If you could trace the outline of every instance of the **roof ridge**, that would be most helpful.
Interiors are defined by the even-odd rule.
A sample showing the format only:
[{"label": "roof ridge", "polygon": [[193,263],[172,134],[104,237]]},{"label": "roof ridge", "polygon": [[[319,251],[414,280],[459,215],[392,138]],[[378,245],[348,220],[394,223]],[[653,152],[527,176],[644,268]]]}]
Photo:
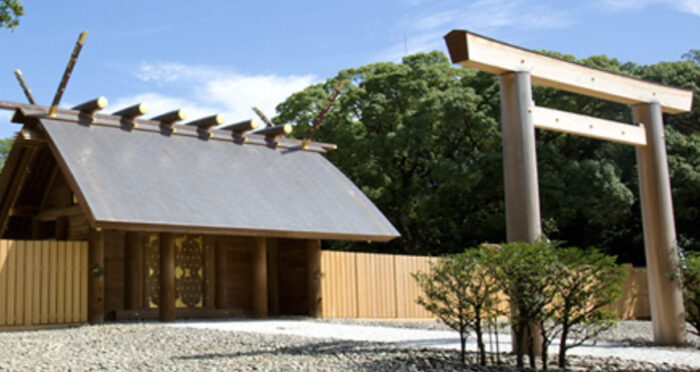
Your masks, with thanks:
[{"label": "roof ridge", "polygon": [[213,140],[233,142],[239,144],[249,144],[277,148],[281,148],[323,153],[338,147],[334,144],[319,142],[311,142],[308,147],[304,148],[301,140],[281,137],[267,137],[263,135],[248,133],[241,135],[232,131],[213,128],[203,131],[194,126],[183,124],[173,124],[164,125],[160,121],[144,119],[129,118],[117,115],[96,113],[92,114],[87,114],[77,110],[59,108],[55,116],[49,116],[47,107],[37,105],[0,101],[0,109],[16,110],[11,122],[18,123],[24,123],[28,118],[47,119],[73,123],[81,125],[90,125],[112,127],[134,131],[153,132],[168,136],[172,135],[194,137],[203,140]]}]

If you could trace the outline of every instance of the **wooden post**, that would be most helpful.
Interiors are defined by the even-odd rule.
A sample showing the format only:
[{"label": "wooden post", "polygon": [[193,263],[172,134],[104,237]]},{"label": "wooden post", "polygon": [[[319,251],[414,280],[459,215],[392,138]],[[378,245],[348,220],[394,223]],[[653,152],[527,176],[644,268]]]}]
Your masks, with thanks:
[{"label": "wooden post", "polygon": [[[533,105],[532,98],[530,74],[525,71],[517,71],[504,74],[500,76],[501,111],[505,196],[506,228],[508,242],[521,242],[534,243],[541,235],[540,208],[536,156],[535,133],[531,110]],[[528,349],[527,340],[518,340],[512,332],[513,351],[523,350],[526,355]],[[535,355],[540,355],[541,344],[539,333],[530,326],[533,337]],[[516,304],[511,304],[511,314],[515,311]]]},{"label": "wooden post", "polygon": [[519,71],[500,75],[501,98],[502,132],[506,211],[507,242],[514,242],[519,241],[533,243],[541,236],[539,197],[535,141],[535,131],[530,110],[532,105],[530,74],[524,71]]},{"label": "wooden post", "polygon": [[125,308],[128,310],[139,310],[144,308],[144,300],[145,296],[143,291],[145,278],[145,272],[143,256],[143,245],[141,244],[139,232],[127,232],[125,239],[125,271],[124,275],[125,281]]},{"label": "wooden post", "polygon": [[268,314],[267,281],[267,258],[266,239],[262,237],[257,237],[253,255],[253,315],[257,318],[267,318]]},{"label": "wooden post", "polygon": [[217,238],[215,246],[216,266],[216,282],[215,305],[217,309],[225,309],[227,302],[227,260],[226,247],[219,243]]},{"label": "wooden post", "polygon": [[267,256],[268,264],[267,268],[268,272],[268,303],[269,315],[275,316],[279,316],[279,264],[278,243],[278,239],[272,238],[267,238]]},{"label": "wooden post", "polygon": [[159,319],[163,322],[171,322],[175,321],[175,299],[176,295],[175,288],[175,244],[173,234],[169,233],[161,233],[159,237],[160,253],[160,282],[159,305]]},{"label": "wooden post", "polygon": [[308,316],[313,317],[320,317],[322,308],[321,303],[322,300],[321,295],[321,241],[317,239],[308,239],[307,270],[307,285],[308,293],[307,297],[308,301]]},{"label": "wooden post", "polygon": [[646,133],[647,145],[636,147],[644,237],[651,312],[655,344],[679,346],[685,344],[685,323],[682,291],[678,279],[672,280],[669,275],[678,272],[678,254],[673,212],[672,199],[661,108],[659,102],[633,105],[634,122],[643,123]]},{"label": "wooden post", "polygon": [[99,229],[90,229],[89,237],[88,294],[88,320],[90,324],[99,324],[104,322],[104,233]]}]

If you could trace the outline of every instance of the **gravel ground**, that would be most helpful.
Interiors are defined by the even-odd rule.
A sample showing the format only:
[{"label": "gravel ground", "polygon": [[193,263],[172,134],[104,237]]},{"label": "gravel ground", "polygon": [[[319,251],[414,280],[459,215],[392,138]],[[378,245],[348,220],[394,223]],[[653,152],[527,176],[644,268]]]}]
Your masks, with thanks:
[{"label": "gravel ground", "polygon": [[[627,320],[618,322],[618,326],[607,331],[596,337],[596,340],[614,342],[637,346],[653,346],[653,334],[651,321],[639,321]],[[343,324],[349,324],[370,325],[401,328],[450,331],[451,329],[444,324],[433,320],[409,321],[392,321],[370,320],[338,318],[314,319],[308,318],[313,321]],[[700,337],[690,332],[693,328],[687,324],[687,340],[690,347],[700,348]],[[508,326],[499,328],[499,334],[509,334],[510,330]]]},{"label": "gravel ground", "polygon": [[[155,371],[188,370],[241,370],[245,371],[266,370],[298,371],[305,370],[331,371],[344,370],[359,371],[368,370],[375,371],[458,370],[457,351],[402,346],[394,344],[344,341],[283,335],[271,335],[175,327],[153,323],[123,323],[54,330],[6,332],[0,338],[0,370],[72,370],[146,370]],[[669,363],[657,364],[627,361],[617,358],[572,357],[573,370],[631,370],[644,371],[667,370],[691,371],[695,369]],[[512,367],[489,367],[489,370],[471,366],[469,370],[514,371]],[[513,356],[505,356],[505,361],[512,366]]]}]

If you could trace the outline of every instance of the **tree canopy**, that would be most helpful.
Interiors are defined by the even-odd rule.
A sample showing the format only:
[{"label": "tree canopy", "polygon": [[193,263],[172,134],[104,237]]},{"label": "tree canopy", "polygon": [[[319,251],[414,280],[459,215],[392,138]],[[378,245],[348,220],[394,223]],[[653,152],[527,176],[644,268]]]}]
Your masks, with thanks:
[{"label": "tree canopy", "polygon": [[9,29],[15,29],[19,24],[19,17],[24,16],[24,10],[20,0],[0,0],[0,26]]},{"label": "tree canopy", "polygon": [[[453,253],[486,241],[499,242],[505,240],[505,228],[500,123],[499,85],[497,77],[469,69],[452,66],[443,53],[435,52],[406,56],[401,63],[377,63],[341,71],[334,77],[294,94],[278,106],[277,122],[294,122],[296,135],[302,135],[341,78],[349,82],[315,139],[339,144],[339,148],[326,156],[366,193],[401,232],[402,237],[386,245],[369,246],[365,243],[331,243],[335,249],[359,249],[421,254]],[[644,264],[635,154],[634,147],[558,133],[537,130],[537,150],[543,230],[548,237],[578,246],[596,246],[604,251],[617,254],[624,261]],[[621,62],[605,56],[595,56],[577,61],[583,64],[695,91],[693,112],[664,117],[677,228],[681,244],[692,250],[700,250],[699,212],[700,200],[700,64],[692,50],[683,61],[665,62],[647,66]],[[535,85],[533,95],[537,105],[631,123],[631,109],[627,106]],[[574,61],[574,56],[551,53]]]}]

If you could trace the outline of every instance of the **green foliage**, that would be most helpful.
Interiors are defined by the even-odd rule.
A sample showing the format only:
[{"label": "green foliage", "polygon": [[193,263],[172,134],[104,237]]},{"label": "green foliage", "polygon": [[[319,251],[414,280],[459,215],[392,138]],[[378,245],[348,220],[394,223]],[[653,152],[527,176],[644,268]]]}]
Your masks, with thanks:
[{"label": "green foliage", "polygon": [[[433,254],[458,253],[464,246],[474,246],[485,241],[502,241],[505,235],[498,77],[451,65],[441,52],[408,56],[400,63],[378,63],[341,71],[338,75],[295,94],[278,106],[277,122],[295,122],[297,136],[303,135],[333,89],[342,78],[349,82],[315,139],[339,144],[339,148],[326,156],[361,188],[398,229],[403,237],[377,249],[396,253]],[[641,219],[634,147],[547,131],[537,131],[538,171],[540,186],[541,211],[547,237],[575,246],[597,246],[604,252],[616,254],[621,261],[644,265]],[[693,90],[695,94],[693,112],[664,117],[675,215],[680,241],[691,250],[700,251],[699,209],[700,202],[700,66],[692,50],[685,60],[645,66],[596,55],[577,62],[627,75]],[[537,105],[631,123],[631,111],[628,106],[535,85],[532,95]],[[333,243],[333,249],[373,250],[364,243]],[[575,57],[549,52],[570,61]]]},{"label": "green foliage", "polygon": [[686,314],[686,321],[692,325],[695,329],[694,333],[700,336],[700,253],[695,252],[683,254],[680,267],[684,297],[684,303]]},{"label": "green foliage", "polygon": [[[488,257],[487,263],[489,272],[498,282],[501,290],[505,293],[512,307],[511,318],[511,326],[516,339],[521,341],[515,344],[516,364],[521,369],[524,365],[524,355],[527,351],[531,368],[535,368],[535,358],[534,347],[536,334],[533,324],[538,324],[546,320],[546,306],[553,296],[548,293],[552,290],[551,283],[556,273],[556,261],[555,246],[547,241],[541,240],[532,244],[521,242],[503,244],[499,247],[485,247],[484,257]],[[525,345],[529,346],[527,350],[522,349]]]},{"label": "green foliage", "polygon": [[[549,296],[545,311],[546,315],[539,323],[542,339],[542,350],[545,351],[555,337],[560,336],[559,361],[559,368],[565,368],[567,350],[592,339],[602,332],[614,326],[617,315],[610,306],[622,295],[621,286],[625,273],[623,267],[615,263],[616,257],[603,254],[593,249],[585,251],[577,248],[560,248],[555,251],[556,259],[550,264],[552,276],[545,292]],[[547,365],[547,353],[542,353],[543,367]]]},{"label": "green foliage", "polygon": [[19,24],[19,17],[24,16],[24,10],[19,0],[0,0],[0,26],[5,28],[14,30]]},{"label": "green foliage", "polygon": [[11,149],[14,139],[12,138],[6,138],[4,139],[0,139],[0,170],[3,167]]},{"label": "green foliage", "polygon": [[483,332],[487,327],[487,323],[493,319],[498,305],[497,293],[499,289],[494,279],[488,275],[481,253],[472,249],[460,254],[442,257],[435,263],[431,265],[430,273],[417,273],[413,275],[424,294],[418,299],[418,303],[423,306],[440,320],[451,328],[459,332],[461,344],[461,360],[465,364],[465,348],[468,332],[472,330],[476,333],[480,365],[486,365],[486,351],[483,339]]},{"label": "green foliage", "polygon": [[[304,135],[316,112],[340,79],[348,80],[348,85],[324,123],[316,139],[336,143],[340,148],[327,154],[328,158],[359,186],[402,233],[403,239],[381,246],[384,251],[439,254],[459,251],[464,246],[478,244],[489,237],[503,235],[502,178],[500,151],[493,151],[500,146],[498,115],[498,86],[493,77],[464,69],[451,67],[443,53],[435,52],[406,57],[403,64],[380,63],[342,71],[334,78],[295,94],[279,106],[278,122],[296,122],[296,135]],[[346,243],[334,243],[336,248],[347,248]],[[490,98],[476,92],[491,91]]]}]

